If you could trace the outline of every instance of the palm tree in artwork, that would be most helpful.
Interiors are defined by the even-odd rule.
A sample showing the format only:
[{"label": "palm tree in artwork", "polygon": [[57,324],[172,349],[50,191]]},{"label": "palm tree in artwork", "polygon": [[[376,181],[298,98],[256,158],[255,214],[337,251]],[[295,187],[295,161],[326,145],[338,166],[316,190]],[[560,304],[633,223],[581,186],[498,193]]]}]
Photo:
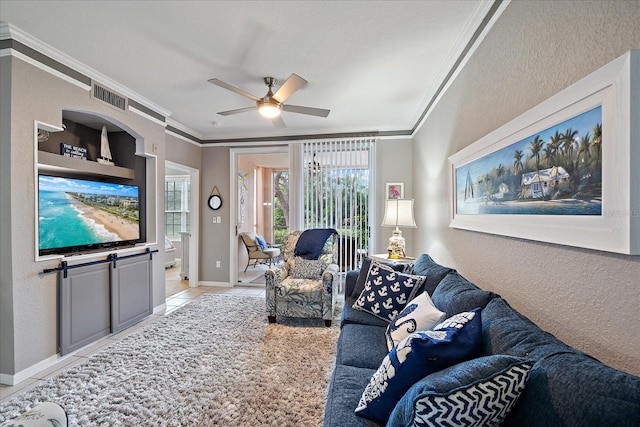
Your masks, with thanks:
[{"label": "palm tree in artwork", "polygon": [[553,165],[554,154],[554,150],[552,146],[548,144],[543,148],[544,157],[546,164],[547,167],[552,167]]},{"label": "palm tree in artwork", "polygon": [[588,131],[580,140],[578,151],[578,160],[582,154],[582,163],[586,166],[588,166],[588,162],[590,157],[591,136]]},{"label": "palm tree in artwork", "polygon": [[562,134],[557,130],[556,130],[554,135],[551,136],[549,145],[552,149],[554,161],[555,159],[556,161],[558,152],[561,150],[562,142]]},{"label": "palm tree in artwork", "polygon": [[514,157],[514,162],[513,162],[515,174],[516,173],[523,170],[523,166],[522,160],[524,156],[523,152],[520,150],[516,150],[513,157]]},{"label": "palm tree in artwork", "polygon": [[535,161],[536,171],[538,174],[538,180],[540,187],[542,196],[542,200],[544,200],[544,193],[542,185],[539,174],[540,166],[540,161],[541,153],[545,144],[538,134],[534,139],[530,142],[529,149],[531,152],[531,156]]},{"label": "palm tree in artwork", "polygon": [[600,158],[601,154],[602,134],[602,124],[598,123],[592,128],[593,136],[591,141],[591,145],[595,148],[596,160],[596,167],[599,167]]},{"label": "palm tree in artwork", "polygon": [[567,165],[568,169],[573,170],[573,147],[574,141],[579,131],[568,128],[562,135],[563,146],[563,150],[566,154],[567,158]]}]

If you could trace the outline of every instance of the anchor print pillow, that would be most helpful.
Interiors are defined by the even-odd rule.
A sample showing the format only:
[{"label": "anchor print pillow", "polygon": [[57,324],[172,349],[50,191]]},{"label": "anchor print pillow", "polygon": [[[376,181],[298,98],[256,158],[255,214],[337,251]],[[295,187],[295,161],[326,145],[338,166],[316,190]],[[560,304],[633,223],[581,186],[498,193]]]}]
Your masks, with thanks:
[{"label": "anchor print pillow", "polygon": [[352,308],[368,312],[377,317],[386,321],[391,322],[413,297],[423,283],[426,277],[413,275],[397,272],[391,267],[376,262],[372,262],[365,283],[364,289],[354,304]]}]

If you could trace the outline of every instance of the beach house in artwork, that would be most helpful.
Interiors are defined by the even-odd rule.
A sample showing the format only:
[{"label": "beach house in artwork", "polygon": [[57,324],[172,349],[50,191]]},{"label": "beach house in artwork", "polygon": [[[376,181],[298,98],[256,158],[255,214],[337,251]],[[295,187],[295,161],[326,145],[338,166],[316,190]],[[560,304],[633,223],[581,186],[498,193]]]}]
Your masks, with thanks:
[{"label": "beach house in artwork", "polygon": [[548,196],[553,191],[560,189],[563,184],[569,181],[570,176],[564,168],[560,166],[555,166],[550,168],[522,174],[521,185],[526,189],[523,193],[524,197],[529,198],[540,198]]}]

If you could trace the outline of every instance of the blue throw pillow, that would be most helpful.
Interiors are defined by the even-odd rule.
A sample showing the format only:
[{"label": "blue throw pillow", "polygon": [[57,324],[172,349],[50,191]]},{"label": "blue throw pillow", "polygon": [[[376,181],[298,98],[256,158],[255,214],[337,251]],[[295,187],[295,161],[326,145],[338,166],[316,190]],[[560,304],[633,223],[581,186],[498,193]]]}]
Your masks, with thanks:
[{"label": "blue throw pillow", "polygon": [[262,236],[257,235],[256,238],[256,240],[258,244],[261,248],[262,250],[266,250],[268,247],[267,243],[266,242]]},{"label": "blue throw pillow", "polygon": [[482,333],[481,326],[481,312],[479,308],[468,312],[461,313],[451,317],[438,325],[432,330],[413,333],[398,343],[384,359],[381,365],[371,378],[363,393],[355,412],[359,415],[377,421],[387,421],[397,403],[412,385],[425,376],[467,359],[475,355],[480,345]]},{"label": "blue throw pillow", "polygon": [[455,365],[427,376],[413,385],[400,400],[390,416],[387,426],[396,427],[412,425],[424,426],[429,425],[473,426],[500,425],[504,420],[525,388],[533,362],[509,355],[493,355],[475,359]]},{"label": "blue throw pillow", "polygon": [[393,320],[397,315],[412,298],[415,292],[421,285],[425,278],[422,276],[415,276],[395,271],[392,267],[374,262],[373,261],[369,270],[363,291],[355,302],[352,307],[355,309],[366,311],[388,322]]}]

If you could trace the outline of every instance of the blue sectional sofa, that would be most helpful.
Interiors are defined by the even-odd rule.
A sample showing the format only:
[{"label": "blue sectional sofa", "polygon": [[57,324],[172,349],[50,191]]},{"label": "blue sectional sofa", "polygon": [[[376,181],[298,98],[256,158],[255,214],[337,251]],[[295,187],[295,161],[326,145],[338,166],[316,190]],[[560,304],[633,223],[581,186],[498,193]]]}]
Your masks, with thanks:
[{"label": "blue sectional sofa", "polygon": [[[533,364],[523,392],[506,416],[503,425],[552,427],[557,426],[640,426],[640,378],[614,369],[567,345],[541,329],[513,308],[499,295],[479,288],[452,269],[439,265],[425,254],[416,259],[411,273],[427,277],[420,291],[428,292],[435,306],[448,316],[481,307],[482,337],[478,357],[494,355],[507,355],[525,359]],[[412,425],[409,417],[397,417],[394,410],[390,421],[374,421],[361,417],[354,412],[365,388],[388,352],[385,336],[387,322],[364,311],[356,310],[352,306],[360,294],[370,260],[366,260],[361,270],[347,273],[345,289],[345,303],[341,320],[341,330],[337,346],[336,363],[329,386],[324,419],[324,427],[343,427],[397,425]]]}]

